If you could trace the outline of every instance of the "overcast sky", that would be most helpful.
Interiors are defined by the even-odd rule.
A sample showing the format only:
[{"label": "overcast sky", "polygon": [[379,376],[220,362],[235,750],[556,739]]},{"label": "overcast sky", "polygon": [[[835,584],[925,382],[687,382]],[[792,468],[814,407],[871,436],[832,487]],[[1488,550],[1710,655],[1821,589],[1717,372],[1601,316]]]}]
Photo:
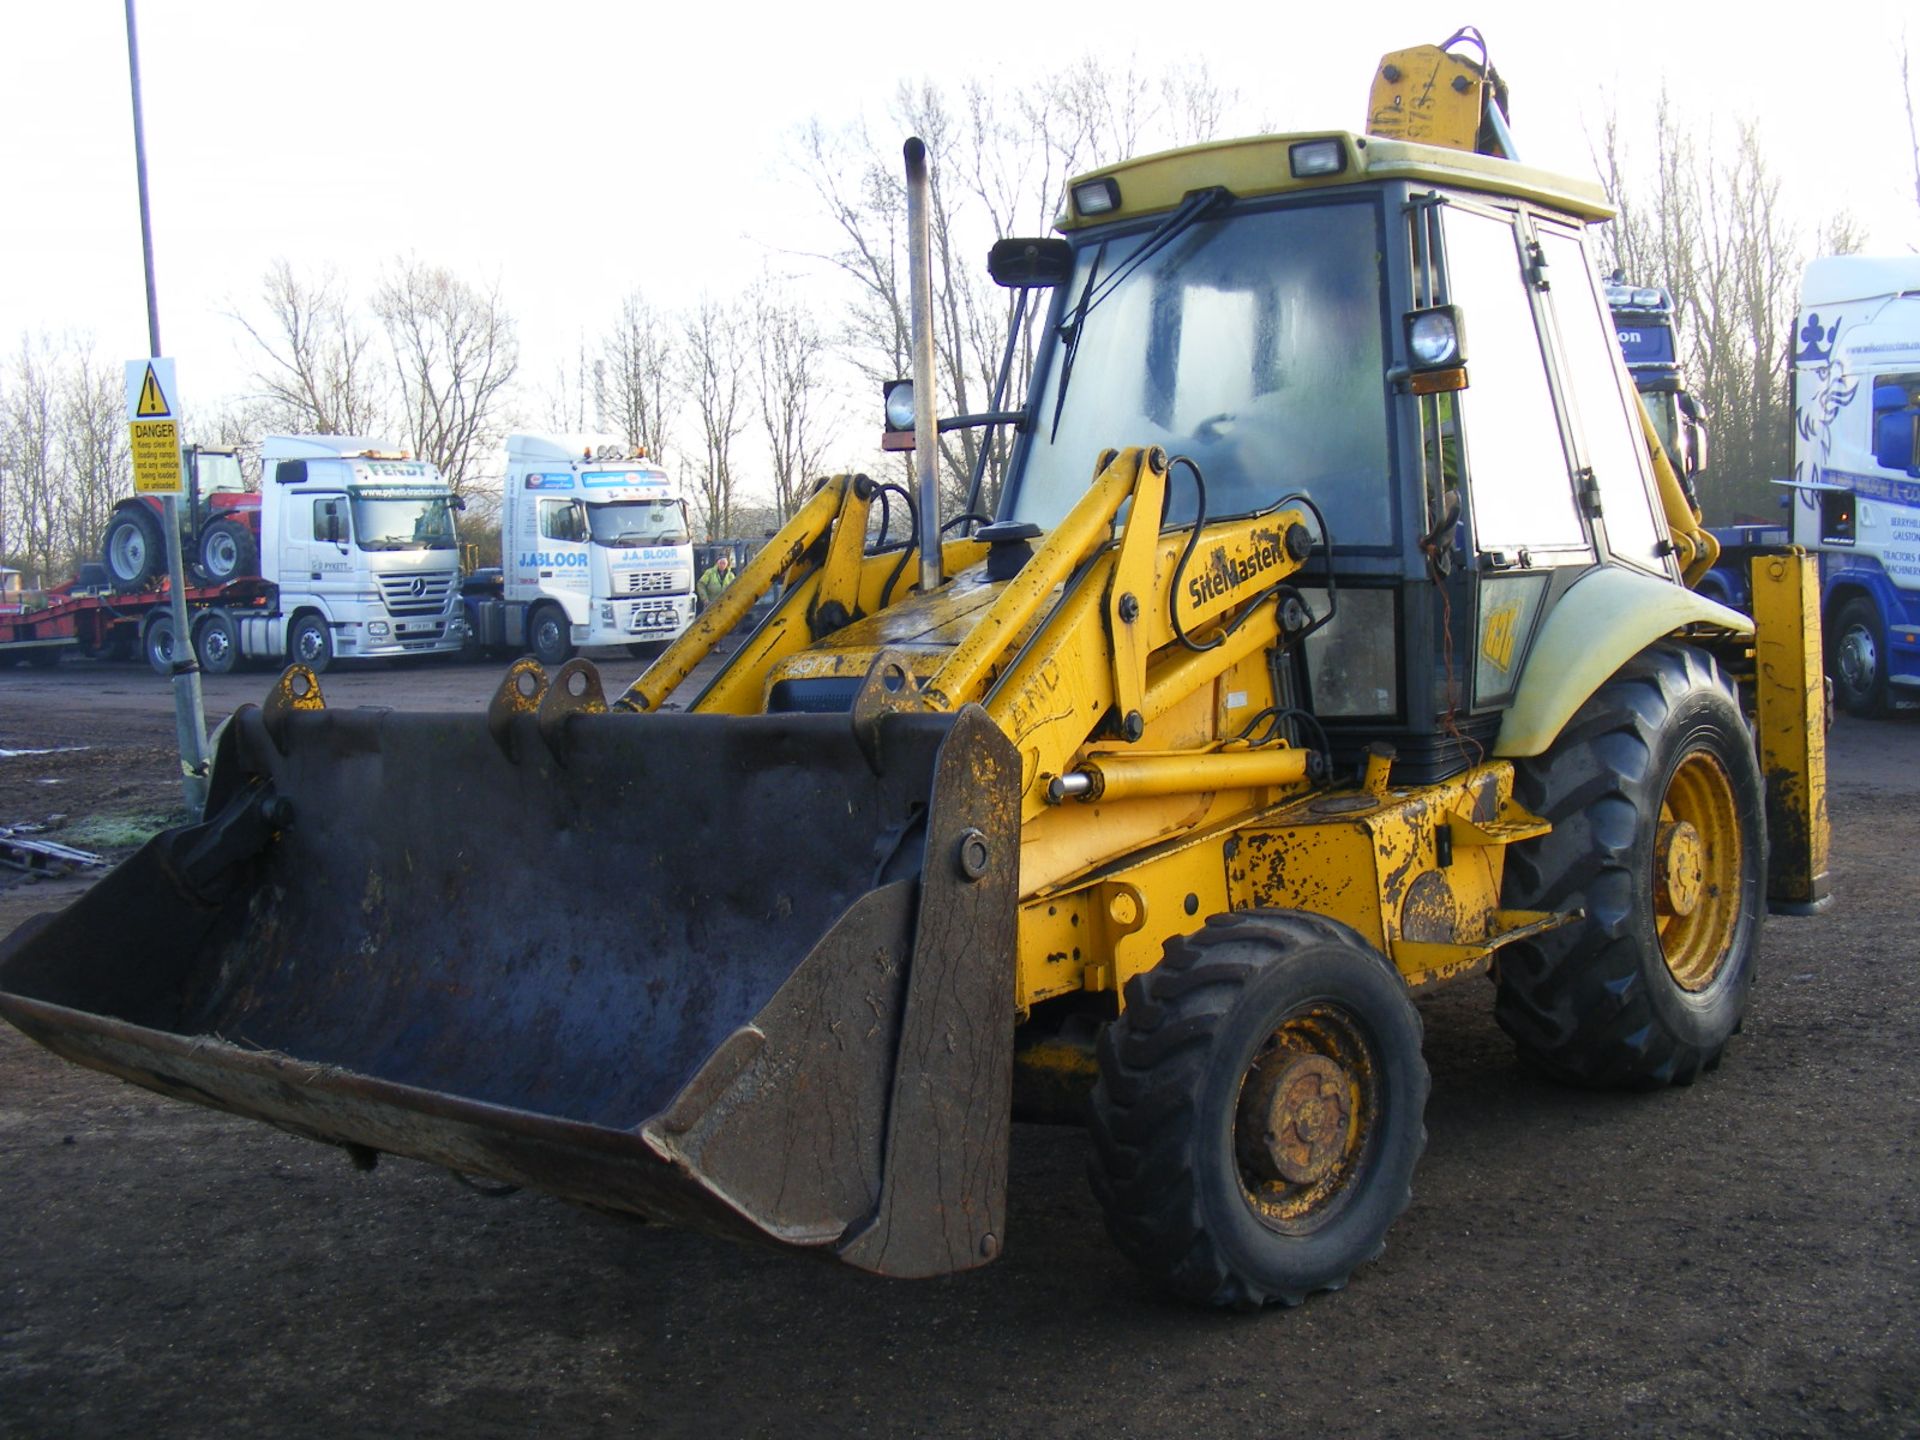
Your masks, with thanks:
[{"label": "overcast sky", "polygon": [[[1691,128],[1729,136],[1736,116],[1756,116],[1788,196],[1810,230],[1830,212],[1849,210],[1882,253],[1920,247],[1920,219],[1898,69],[1901,38],[1920,49],[1920,10],[1893,4],[1736,7],[1685,0],[1623,8],[1641,22],[1607,24],[1602,7],[1478,0],[1455,16],[1411,4],[1104,4],[1090,7],[852,4],[427,3],[423,0],[139,0],[139,23],[162,330],[188,408],[242,388],[252,363],[231,310],[252,308],[265,266],[282,255],[303,271],[332,263],[364,292],[383,263],[406,251],[480,282],[497,277],[521,329],[525,370],[543,376],[637,284],[662,305],[734,292],[779,253],[821,243],[805,194],[781,165],[798,125],[865,114],[878,123],[900,79],[1025,81],[1088,50],[1115,62],[1201,59],[1240,97],[1236,121],[1288,130],[1360,126],[1373,65],[1384,51],[1443,39],[1458,22],[1478,24],[1513,91],[1515,135],[1528,162],[1590,174],[1589,141],[1609,103],[1631,122],[1666,84]],[[10,7],[0,66],[0,130],[7,198],[0,227],[0,344],[41,332],[89,336],[109,359],[147,353],[122,0],[28,0]]]}]

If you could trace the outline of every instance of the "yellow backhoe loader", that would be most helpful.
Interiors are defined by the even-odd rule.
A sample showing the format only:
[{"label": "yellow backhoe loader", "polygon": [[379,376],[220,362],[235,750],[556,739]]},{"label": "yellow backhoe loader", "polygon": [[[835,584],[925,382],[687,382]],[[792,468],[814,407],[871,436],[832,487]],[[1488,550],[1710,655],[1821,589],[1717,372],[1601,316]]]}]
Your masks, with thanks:
[{"label": "yellow backhoe loader", "polygon": [[[919,383],[888,398],[915,445],[919,490],[833,477],[679,641],[611,701],[591,664],[514,664],[486,717],[326,709],[315,677],[297,667],[221,732],[204,823],[161,835],[63,914],[29,924],[0,946],[0,1012],[58,1053],[156,1090],[342,1146],[363,1165],[388,1151],[588,1203],[915,1277],[971,1268],[1001,1251],[1010,1118],[1083,1108],[1095,1138],[1092,1183],[1120,1249],[1186,1298],[1242,1308],[1341,1287],[1408,1204],[1429,1087],[1413,990],[1489,973],[1499,1021],[1538,1068],[1581,1085],[1684,1085],[1718,1064],[1747,1004],[1765,906],[1815,908],[1826,895],[1820,668],[1810,569],[1790,553],[1756,563],[1756,621],[1690,591],[1710,544],[1647,433],[1615,347],[1586,232],[1610,213],[1600,190],[1479,151],[1502,131],[1486,67],[1427,46],[1382,65],[1370,135],[1328,131],[1210,144],[1117,164],[1073,181],[1057,237],[997,244],[994,277],[1044,312],[1031,391],[1020,409],[938,420],[933,407],[923,151],[907,146]],[[932,465],[938,429],[1009,426],[1012,455],[993,515],[941,516]],[[739,648],[689,678],[758,600],[779,599]],[[875,540],[879,498],[913,509],[912,545]]]}]

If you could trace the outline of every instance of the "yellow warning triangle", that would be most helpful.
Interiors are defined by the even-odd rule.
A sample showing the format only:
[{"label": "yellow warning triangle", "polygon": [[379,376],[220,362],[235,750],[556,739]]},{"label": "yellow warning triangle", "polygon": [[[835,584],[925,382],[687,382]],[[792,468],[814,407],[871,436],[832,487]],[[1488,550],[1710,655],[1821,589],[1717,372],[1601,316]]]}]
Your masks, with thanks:
[{"label": "yellow warning triangle", "polygon": [[140,392],[136,408],[136,416],[141,418],[152,417],[166,418],[171,416],[171,407],[161,389],[153,367],[149,366]]}]

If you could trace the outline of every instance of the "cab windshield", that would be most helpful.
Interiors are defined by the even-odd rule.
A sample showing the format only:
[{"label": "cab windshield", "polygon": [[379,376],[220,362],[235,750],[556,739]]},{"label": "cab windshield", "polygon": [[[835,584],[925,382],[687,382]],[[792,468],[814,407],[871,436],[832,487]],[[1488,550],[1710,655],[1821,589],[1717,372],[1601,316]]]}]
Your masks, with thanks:
[{"label": "cab windshield", "polygon": [[[1086,311],[1078,343],[1070,348],[1059,332],[1071,325],[1081,297],[1124,266],[1152,229],[1084,242],[1056,311],[1067,323],[1055,327],[1006,518],[1052,528],[1092,483],[1097,457],[1108,447],[1156,445],[1194,460],[1204,476],[1208,520],[1263,511],[1293,492],[1314,499],[1340,547],[1393,544],[1380,226],[1377,208],[1370,199],[1256,211],[1242,208],[1183,230]],[[1170,483],[1167,522],[1191,523],[1197,490],[1183,466]]]},{"label": "cab windshield", "polygon": [[688,543],[690,530],[685,503],[679,499],[633,500],[600,503],[590,502],[586,506],[591,537],[594,542],[606,546],[680,546]]},{"label": "cab windshield", "polygon": [[456,548],[457,541],[451,497],[443,492],[379,487],[350,487],[353,533],[363,551],[418,551]]}]

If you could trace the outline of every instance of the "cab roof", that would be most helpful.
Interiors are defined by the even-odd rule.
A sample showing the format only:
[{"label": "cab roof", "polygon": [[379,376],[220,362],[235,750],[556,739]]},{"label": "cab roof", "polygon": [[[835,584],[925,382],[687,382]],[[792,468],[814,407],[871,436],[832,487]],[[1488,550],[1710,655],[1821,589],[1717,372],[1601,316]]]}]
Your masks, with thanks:
[{"label": "cab roof", "polygon": [[[1190,192],[1216,185],[1243,199],[1374,181],[1399,180],[1471,190],[1538,203],[1590,222],[1611,219],[1615,212],[1604,190],[1596,182],[1564,176],[1492,156],[1338,131],[1259,136],[1204,144],[1132,159],[1078,175],[1069,185],[1069,205],[1056,224],[1067,232],[1172,209]],[[1339,174],[1295,178],[1290,161],[1291,148],[1306,141],[1340,141],[1346,162]],[[1078,216],[1071,199],[1073,185],[1108,177],[1118,182],[1119,207],[1094,217]]]},{"label": "cab roof", "polygon": [[1920,292],[1920,255],[1881,257],[1852,255],[1820,258],[1809,262],[1804,273],[1802,289],[1802,306],[1830,305],[1859,300]]}]

